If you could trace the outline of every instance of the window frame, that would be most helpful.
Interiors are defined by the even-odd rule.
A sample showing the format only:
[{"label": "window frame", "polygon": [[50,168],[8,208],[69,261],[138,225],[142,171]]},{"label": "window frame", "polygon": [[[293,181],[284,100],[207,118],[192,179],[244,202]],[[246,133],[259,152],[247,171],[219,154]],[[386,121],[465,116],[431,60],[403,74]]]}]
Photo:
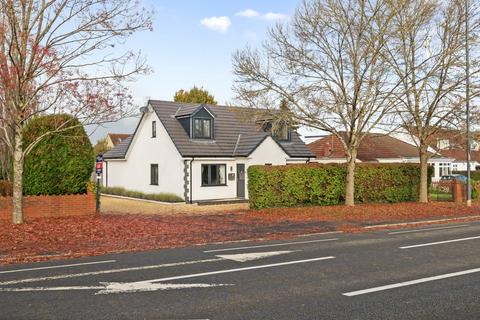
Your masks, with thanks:
[{"label": "window frame", "polygon": [[[154,186],[158,186],[159,184],[159,168],[158,164],[150,164],[150,185]],[[154,168],[156,168],[156,175],[154,175]]]},{"label": "window frame", "polygon": [[152,120],[151,127],[151,136],[152,138],[156,138],[157,136],[156,123],[155,119],[153,122]]},{"label": "window frame", "polygon": [[[223,186],[227,186],[227,172],[226,168],[227,168],[225,163],[213,163],[211,164],[201,164],[201,186],[204,187],[212,187]],[[213,166],[224,167],[224,183],[216,184],[211,184],[211,169],[209,169]],[[208,168],[208,184],[205,184],[203,180],[203,173],[204,167]],[[219,168],[218,172],[220,173],[221,171]],[[219,175],[219,180],[221,180],[220,177]]]},{"label": "window frame", "polygon": [[[213,137],[213,120],[212,118],[204,117],[194,117],[192,121],[192,137],[196,139],[212,139]],[[200,127],[202,132],[203,130],[203,121],[208,121],[209,123],[209,135],[207,136],[198,136],[196,135],[195,124],[197,120],[202,122]]]}]

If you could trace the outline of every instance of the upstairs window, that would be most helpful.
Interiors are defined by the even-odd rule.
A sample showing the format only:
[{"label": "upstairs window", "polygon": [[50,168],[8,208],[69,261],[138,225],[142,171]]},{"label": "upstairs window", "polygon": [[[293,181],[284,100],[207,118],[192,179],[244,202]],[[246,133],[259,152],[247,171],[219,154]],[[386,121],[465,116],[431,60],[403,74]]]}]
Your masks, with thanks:
[{"label": "upstairs window", "polygon": [[289,141],[290,139],[290,135],[289,128],[285,125],[281,125],[276,131],[274,134],[274,136],[277,140],[282,141]]},{"label": "upstairs window", "polygon": [[152,138],[155,138],[156,136],[156,121],[152,121]]},{"label": "upstairs window", "polygon": [[158,185],[159,178],[158,169],[158,164],[151,164],[150,167],[150,180],[151,178],[150,184],[153,185]]},{"label": "upstairs window", "polygon": [[212,136],[211,127],[212,129],[211,123],[212,119],[198,118],[194,118],[193,123],[193,138],[197,138],[210,139]]},{"label": "upstairs window", "polygon": [[202,186],[226,186],[226,164],[202,164],[201,170],[202,182]]}]

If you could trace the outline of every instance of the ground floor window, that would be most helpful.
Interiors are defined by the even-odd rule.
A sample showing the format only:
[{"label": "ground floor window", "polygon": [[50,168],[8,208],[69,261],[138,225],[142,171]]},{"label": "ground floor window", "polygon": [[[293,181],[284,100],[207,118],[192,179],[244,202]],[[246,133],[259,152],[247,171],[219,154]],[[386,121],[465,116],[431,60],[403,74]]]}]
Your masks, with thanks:
[{"label": "ground floor window", "polygon": [[150,177],[151,179],[150,184],[153,185],[158,185],[159,178],[158,173],[158,164],[151,164],[150,167]]},{"label": "ground floor window", "polygon": [[202,186],[219,186],[226,185],[226,164],[202,164],[201,169],[202,182]]},{"label": "ground floor window", "polygon": [[439,163],[439,173],[440,177],[444,176],[445,175],[450,175],[451,173],[451,168],[450,163]]}]

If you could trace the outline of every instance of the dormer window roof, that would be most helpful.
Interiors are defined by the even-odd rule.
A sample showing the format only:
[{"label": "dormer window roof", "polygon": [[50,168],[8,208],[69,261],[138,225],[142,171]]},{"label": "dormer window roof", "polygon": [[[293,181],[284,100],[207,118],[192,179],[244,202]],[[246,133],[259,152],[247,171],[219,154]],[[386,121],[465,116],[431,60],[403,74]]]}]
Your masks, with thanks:
[{"label": "dormer window roof", "polygon": [[181,124],[190,138],[195,139],[213,139],[214,135],[214,120],[216,116],[210,109],[207,105],[203,104],[195,106],[183,106],[179,108],[175,114],[175,117]]},{"label": "dormer window roof", "polygon": [[199,104],[201,105],[184,106],[180,107],[175,114],[175,116],[178,120],[178,118],[189,117],[193,117],[199,113],[205,115],[205,112],[209,114],[211,118],[215,118],[216,116],[210,108],[205,104]]}]

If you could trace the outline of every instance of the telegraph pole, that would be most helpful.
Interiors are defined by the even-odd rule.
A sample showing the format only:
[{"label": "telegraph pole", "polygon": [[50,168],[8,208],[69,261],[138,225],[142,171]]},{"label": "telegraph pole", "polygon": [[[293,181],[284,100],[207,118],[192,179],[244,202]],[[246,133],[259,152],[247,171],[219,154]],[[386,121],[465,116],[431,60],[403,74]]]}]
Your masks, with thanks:
[{"label": "telegraph pole", "polygon": [[470,154],[471,145],[470,132],[470,76],[469,45],[469,0],[465,0],[465,28],[466,59],[466,131],[467,143],[466,147],[467,171],[467,207],[471,207],[471,177]]}]

